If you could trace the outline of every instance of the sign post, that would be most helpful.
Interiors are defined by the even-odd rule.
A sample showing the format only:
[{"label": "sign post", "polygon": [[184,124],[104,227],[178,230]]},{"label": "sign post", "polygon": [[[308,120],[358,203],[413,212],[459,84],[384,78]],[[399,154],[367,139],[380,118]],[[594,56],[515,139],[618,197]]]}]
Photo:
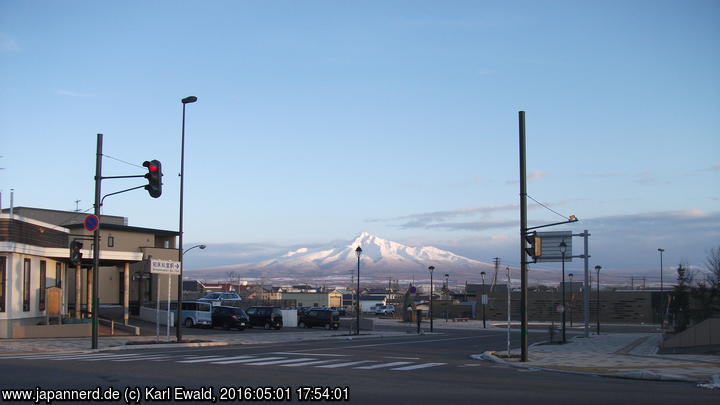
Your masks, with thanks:
[{"label": "sign post", "polygon": [[[171,278],[172,275],[180,275],[180,263],[176,261],[150,259],[151,264],[150,273],[160,275],[165,273],[168,277],[168,296],[167,309],[166,332],[166,340],[169,340],[170,321],[171,315],[170,317]],[[159,321],[160,299],[160,292],[158,288],[157,294],[156,315],[156,340],[159,340]],[[177,308],[178,314],[181,309]],[[179,327],[179,324],[174,326]],[[158,287],[160,284],[158,281]]]}]

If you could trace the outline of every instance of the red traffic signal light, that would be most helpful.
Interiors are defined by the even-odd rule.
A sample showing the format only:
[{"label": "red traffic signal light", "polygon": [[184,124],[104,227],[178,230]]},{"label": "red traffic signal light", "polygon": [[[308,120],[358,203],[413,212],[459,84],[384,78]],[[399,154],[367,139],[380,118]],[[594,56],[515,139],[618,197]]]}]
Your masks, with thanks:
[{"label": "red traffic signal light", "polygon": [[148,172],[145,176],[148,180],[148,184],[144,187],[149,193],[151,197],[156,198],[160,197],[162,193],[162,173],[161,162],[157,160],[152,160],[143,162],[143,166],[147,168]]}]

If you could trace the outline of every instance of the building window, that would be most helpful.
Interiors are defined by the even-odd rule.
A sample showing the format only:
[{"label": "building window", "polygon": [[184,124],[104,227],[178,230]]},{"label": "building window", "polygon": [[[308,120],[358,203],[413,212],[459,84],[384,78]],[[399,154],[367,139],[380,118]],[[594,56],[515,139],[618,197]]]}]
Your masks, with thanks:
[{"label": "building window", "polygon": [[114,237],[112,235],[108,235],[107,240],[107,246],[110,247],[114,247]]},{"label": "building window", "polygon": [[40,261],[40,269],[39,292],[38,296],[39,304],[38,308],[40,312],[45,310],[46,298],[46,261]]},{"label": "building window", "polygon": [[58,262],[56,262],[55,277],[55,286],[57,287],[61,287],[62,285],[61,279],[62,277],[62,263]]},{"label": "building window", "polygon": [[169,240],[165,240],[164,242],[163,240],[163,245],[165,249],[170,248],[170,242]]},{"label": "building window", "polygon": [[0,256],[0,312],[5,312],[6,282],[6,256]]},{"label": "building window", "polygon": [[31,259],[24,259],[23,272],[23,311],[30,311],[30,291]]}]

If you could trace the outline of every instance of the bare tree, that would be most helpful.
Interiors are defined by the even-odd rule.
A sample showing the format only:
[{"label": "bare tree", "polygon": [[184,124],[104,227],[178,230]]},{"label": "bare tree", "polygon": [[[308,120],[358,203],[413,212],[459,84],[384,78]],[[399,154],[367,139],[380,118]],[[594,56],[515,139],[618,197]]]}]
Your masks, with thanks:
[{"label": "bare tree", "polygon": [[716,290],[720,289],[720,245],[716,248],[712,248],[710,251],[706,260],[706,264],[708,269],[711,273],[708,279],[709,279],[711,288],[716,289]]}]

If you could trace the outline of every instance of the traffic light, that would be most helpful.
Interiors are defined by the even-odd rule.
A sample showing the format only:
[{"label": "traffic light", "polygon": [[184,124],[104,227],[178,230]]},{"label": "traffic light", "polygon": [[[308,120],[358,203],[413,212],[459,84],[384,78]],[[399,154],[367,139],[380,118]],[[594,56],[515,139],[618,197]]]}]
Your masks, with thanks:
[{"label": "traffic light", "polygon": [[82,259],[82,254],[81,250],[83,246],[83,243],[77,240],[73,240],[70,244],[70,251],[69,258],[71,263],[75,265],[80,263]]},{"label": "traffic light", "polygon": [[534,231],[525,235],[525,239],[529,245],[526,249],[526,253],[532,258],[534,263],[538,257],[540,257],[542,253],[541,238],[536,234],[538,233]]},{"label": "traffic light", "polygon": [[148,185],[145,186],[145,188],[149,193],[151,197],[156,198],[160,197],[162,193],[162,172],[161,165],[160,161],[156,160],[149,161],[145,161],[142,166],[147,167],[148,173],[144,175],[148,180]]}]

